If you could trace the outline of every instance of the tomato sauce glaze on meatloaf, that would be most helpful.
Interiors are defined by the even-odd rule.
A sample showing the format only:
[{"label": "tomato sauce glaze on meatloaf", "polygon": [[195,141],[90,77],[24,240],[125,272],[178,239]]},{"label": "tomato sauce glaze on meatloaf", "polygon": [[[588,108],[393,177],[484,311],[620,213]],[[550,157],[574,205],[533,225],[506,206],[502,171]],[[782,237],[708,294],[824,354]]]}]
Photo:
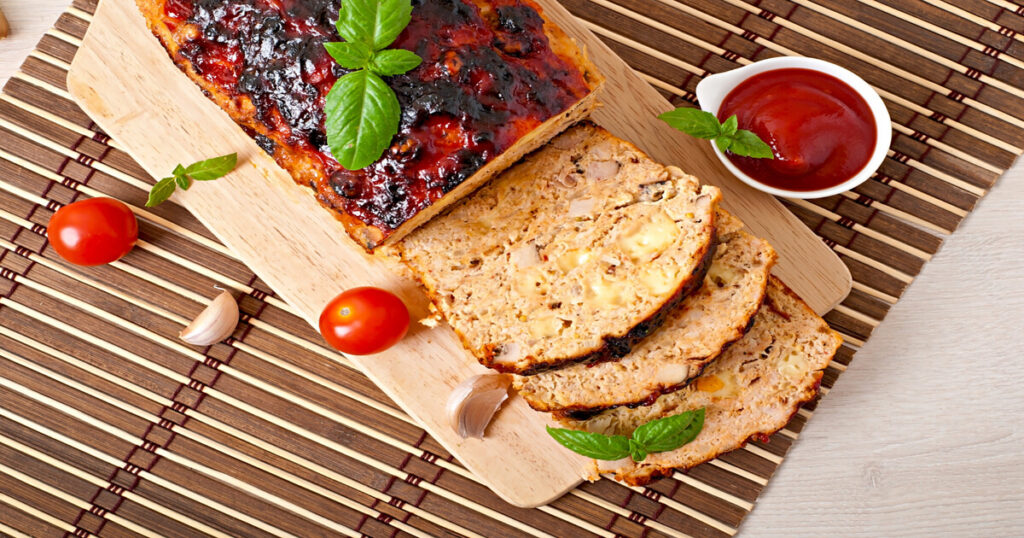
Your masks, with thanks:
[{"label": "tomato sauce glaze on meatloaf", "polygon": [[336,211],[352,237],[369,250],[380,244],[404,224],[447,194],[545,122],[569,110],[593,91],[596,79],[571,41],[544,17],[532,0],[413,0],[412,21],[391,47],[412,50],[424,59],[422,65],[408,73],[384,79],[396,93],[402,110],[399,131],[381,160],[359,171],[344,170],[330,154],[324,127],[324,99],[337,78],[348,72],[329,56],[322,44],[341,40],[334,27],[339,8],[339,0],[138,0],[141,11],[176,62],[298,181],[315,189],[320,203]]}]

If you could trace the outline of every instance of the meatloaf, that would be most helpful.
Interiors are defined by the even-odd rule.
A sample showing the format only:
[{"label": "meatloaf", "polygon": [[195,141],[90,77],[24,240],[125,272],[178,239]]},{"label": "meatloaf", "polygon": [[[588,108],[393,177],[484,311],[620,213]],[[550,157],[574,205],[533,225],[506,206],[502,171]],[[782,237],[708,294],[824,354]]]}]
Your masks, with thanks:
[{"label": "meatloaf", "polygon": [[662,394],[681,388],[694,378],[728,345],[743,336],[762,302],[776,254],[767,242],[742,231],[742,222],[720,209],[717,224],[719,244],[702,287],[678,306],[660,329],[640,343],[625,357],[594,364],[578,364],[529,376],[516,376],[515,385],[520,395],[536,410],[563,413],[598,410],[621,405],[634,405],[652,401]]},{"label": "meatloaf", "polygon": [[705,372],[686,388],[661,397],[651,405],[634,408],[621,407],[605,411],[586,420],[561,419],[567,427],[609,434],[630,435],[637,427],[652,420],[704,407],[706,411],[703,428],[694,441],[673,451],[650,454],[638,464],[630,459],[595,462],[594,473],[615,473],[616,478],[633,485],[642,485],[657,477],[671,474],[675,468],[686,469],[742,446],[750,439],[770,435],[785,426],[801,405],[816,397],[823,372],[841,344],[841,338],[796,295],[779,280],[772,277],[765,300],[756,317],[752,330],[708,366]]},{"label": "meatloaf", "polygon": [[396,244],[395,252],[426,289],[434,305],[483,365],[502,371],[529,374],[574,362],[624,355],[637,342],[659,326],[675,305],[701,285],[714,251],[715,214],[720,194],[716,187],[703,186],[677,168],[659,165],[630,144],[589,123],[583,123],[567,131],[466,199]]},{"label": "meatloaf", "polygon": [[368,250],[401,237],[591,111],[601,78],[571,39],[549,20],[532,0],[413,0],[412,21],[391,47],[413,50],[424,62],[409,73],[384,79],[397,95],[402,110],[399,131],[381,160],[359,171],[344,170],[329,152],[324,126],[324,99],[336,79],[346,73],[325,51],[324,42],[341,41],[334,26],[339,10],[339,0],[137,0],[140,11],[175,63],[220,106],[301,185],[312,187],[321,204],[334,211],[354,240]]}]

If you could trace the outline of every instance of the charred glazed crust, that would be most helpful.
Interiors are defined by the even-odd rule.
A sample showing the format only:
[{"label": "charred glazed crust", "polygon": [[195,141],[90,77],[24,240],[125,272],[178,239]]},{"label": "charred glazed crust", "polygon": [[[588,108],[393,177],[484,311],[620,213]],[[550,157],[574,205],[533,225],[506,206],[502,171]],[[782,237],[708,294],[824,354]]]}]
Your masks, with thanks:
[{"label": "charred glazed crust", "polygon": [[[531,375],[577,363],[588,363],[619,358],[629,353],[632,348],[664,323],[680,303],[688,296],[700,288],[709,269],[718,244],[711,240],[705,247],[705,251],[688,278],[665,303],[653,313],[629,330],[626,335],[619,337],[604,337],[601,347],[589,353],[578,357],[556,361],[532,363],[529,368],[521,369],[494,363],[495,353],[495,346],[488,346],[483,357],[478,356],[480,363],[499,372],[523,375]],[[715,236],[713,226],[711,226],[711,237]]]}]

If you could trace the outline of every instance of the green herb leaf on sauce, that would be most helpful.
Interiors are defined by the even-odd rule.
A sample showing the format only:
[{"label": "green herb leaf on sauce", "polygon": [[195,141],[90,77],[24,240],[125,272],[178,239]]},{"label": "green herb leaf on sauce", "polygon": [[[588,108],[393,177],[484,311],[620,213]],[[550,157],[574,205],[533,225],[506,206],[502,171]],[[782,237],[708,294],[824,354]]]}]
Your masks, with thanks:
[{"label": "green herb leaf on sauce", "polygon": [[412,51],[386,48],[394,42],[411,20],[412,5],[410,0],[344,0],[336,26],[345,43],[325,43],[326,50],[341,66],[353,71],[339,78],[327,94],[325,104],[325,126],[327,141],[332,154],[342,167],[349,170],[361,169],[377,161],[389,146],[398,130],[401,111],[396,94],[380,77],[403,74],[420,65],[422,59]]},{"label": "green herb leaf on sauce", "polygon": [[577,453],[594,459],[605,460],[618,460],[628,456],[637,462],[643,461],[651,453],[672,451],[694,440],[703,428],[705,413],[705,409],[701,408],[670,416],[653,420],[637,428],[629,438],[621,435],[606,435],[598,433],[558,428],[547,427],[547,431],[554,439],[565,447]]},{"label": "green herb leaf on sauce", "polygon": [[657,116],[662,120],[677,130],[698,138],[712,140],[720,151],[724,152],[729,151],[737,155],[756,158],[775,159],[770,146],[763,141],[754,133],[748,130],[738,129],[738,121],[736,115],[732,115],[723,122],[719,122],[713,114],[699,109],[687,107],[681,107]]},{"label": "green herb leaf on sauce", "polygon": [[175,167],[171,177],[163,178],[154,185],[149,194],[145,207],[153,207],[167,200],[179,186],[182,190],[188,190],[191,185],[192,181],[207,181],[217,179],[232,171],[237,164],[237,153],[230,154],[197,162],[186,167],[180,164]]}]

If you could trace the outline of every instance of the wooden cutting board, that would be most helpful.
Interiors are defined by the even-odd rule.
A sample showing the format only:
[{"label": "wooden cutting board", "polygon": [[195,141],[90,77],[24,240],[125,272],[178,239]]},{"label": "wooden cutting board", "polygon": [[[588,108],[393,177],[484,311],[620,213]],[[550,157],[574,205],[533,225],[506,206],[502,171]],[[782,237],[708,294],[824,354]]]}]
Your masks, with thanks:
[{"label": "wooden cutting board", "polygon": [[[340,291],[357,285],[372,285],[395,291],[409,306],[415,320],[427,316],[427,300],[415,284],[391,271],[386,263],[369,256],[350,242],[340,224],[266,155],[168,59],[166,52],[147,29],[132,0],[102,0],[68,76],[68,89],[85,111],[156,178],[166,176],[176,164],[232,152],[239,153],[240,164],[230,177],[175,194],[175,201],[184,205],[230,249],[314,326],[324,304]],[[348,358],[498,495],[517,506],[536,506],[551,501],[578,484],[584,459],[558,446],[543,430],[547,419],[516,397],[496,416],[485,440],[461,440],[449,428],[443,409],[451,388],[463,379],[484,371],[462,348],[447,325],[429,329],[414,323],[409,335],[394,348],[375,356]],[[672,106],[554,0],[539,0],[551,18],[583,44],[609,83],[594,119],[612,132],[637,144],[658,160],[678,166],[723,189],[727,207],[746,222],[752,231],[771,240],[781,255],[777,273],[820,313],[830,309],[848,294],[852,280],[844,264],[806,227],[772,198],[754,191],[730,176],[713,155],[709,146],[668,128],[654,117]]]}]

